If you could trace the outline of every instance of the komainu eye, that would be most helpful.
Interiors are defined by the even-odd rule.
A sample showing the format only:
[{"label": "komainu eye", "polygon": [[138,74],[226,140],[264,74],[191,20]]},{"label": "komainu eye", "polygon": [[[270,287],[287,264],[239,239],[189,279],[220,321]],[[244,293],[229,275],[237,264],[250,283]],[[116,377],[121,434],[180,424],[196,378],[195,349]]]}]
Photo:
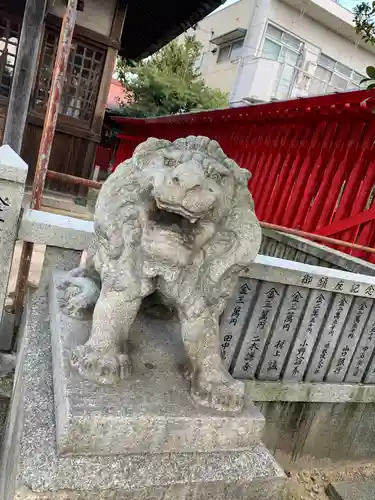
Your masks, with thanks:
[{"label": "komainu eye", "polygon": [[177,161],[173,159],[165,158],[164,159],[164,164],[165,166],[174,167],[177,165]]}]

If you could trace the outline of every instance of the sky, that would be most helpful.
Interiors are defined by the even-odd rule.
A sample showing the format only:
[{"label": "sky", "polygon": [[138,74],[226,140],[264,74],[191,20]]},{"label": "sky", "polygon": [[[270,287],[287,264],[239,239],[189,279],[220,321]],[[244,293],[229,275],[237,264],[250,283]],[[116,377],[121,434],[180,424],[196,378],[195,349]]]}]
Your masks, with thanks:
[{"label": "sky", "polygon": [[[352,10],[354,6],[361,2],[361,0],[360,1],[356,0],[339,0],[338,3],[349,10]],[[215,12],[225,7],[235,3],[240,0],[227,0],[224,4],[217,9],[216,10]]]}]

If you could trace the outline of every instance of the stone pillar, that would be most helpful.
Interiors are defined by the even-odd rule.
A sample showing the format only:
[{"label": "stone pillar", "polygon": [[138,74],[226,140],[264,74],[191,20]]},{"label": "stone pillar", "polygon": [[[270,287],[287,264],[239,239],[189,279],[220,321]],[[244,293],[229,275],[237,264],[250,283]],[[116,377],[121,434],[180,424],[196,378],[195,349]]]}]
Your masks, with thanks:
[{"label": "stone pillar", "polygon": [[[18,224],[22,204],[27,173],[28,168],[26,163],[7,145],[0,146],[0,261],[2,265],[0,267],[0,319],[2,319],[13,255],[15,244],[17,238]],[[9,337],[2,327],[0,329],[0,349],[8,349],[4,342],[4,337]]]}]

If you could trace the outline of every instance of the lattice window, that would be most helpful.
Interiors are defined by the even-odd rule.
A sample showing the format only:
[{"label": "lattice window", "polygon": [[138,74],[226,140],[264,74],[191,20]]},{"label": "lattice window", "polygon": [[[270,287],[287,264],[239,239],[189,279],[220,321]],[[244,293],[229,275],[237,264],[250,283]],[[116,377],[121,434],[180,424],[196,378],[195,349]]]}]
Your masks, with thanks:
[{"label": "lattice window", "polygon": [[[81,41],[74,40],[72,44],[69,60],[59,112],[64,115],[87,122],[91,121],[93,114],[102,73],[105,55],[105,51]],[[58,43],[58,37],[57,33],[47,30],[45,35],[44,40],[33,105],[35,110],[45,110],[48,99],[49,91],[51,84],[53,67]]]},{"label": "lattice window", "polygon": [[20,31],[21,31],[21,21],[18,21],[11,16],[1,10],[0,11],[0,96],[8,97],[10,93],[18,47]]}]

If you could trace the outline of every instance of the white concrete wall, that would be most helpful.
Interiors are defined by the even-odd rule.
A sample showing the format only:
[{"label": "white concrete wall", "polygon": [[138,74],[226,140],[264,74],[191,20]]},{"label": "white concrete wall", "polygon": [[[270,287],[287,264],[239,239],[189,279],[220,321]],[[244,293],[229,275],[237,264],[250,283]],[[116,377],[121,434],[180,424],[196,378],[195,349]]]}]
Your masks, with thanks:
[{"label": "white concrete wall", "polygon": [[319,54],[319,49],[325,54],[345,65],[364,75],[366,66],[374,64],[375,56],[370,51],[355,45],[353,41],[343,37],[318,22],[305,14],[301,16],[301,11],[290,6],[279,0],[273,0],[269,17],[269,21],[274,23],[283,29],[295,35],[305,41],[305,47],[309,61],[315,61]]},{"label": "white concrete wall", "polygon": [[[198,25],[196,30],[189,30],[188,34],[195,34],[197,39],[203,44],[203,62],[200,70],[208,86],[212,88],[218,88],[226,92],[231,92],[237,73],[237,62],[224,62],[217,64],[217,59],[219,51],[217,46],[210,43],[211,39],[238,28],[247,29],[252,13],[255,0],[239,0],[239,1],[227,7],[222,8],[203,19]],[[182,40],[184,35],[181,35],[178,39]],[[215,53],[210,52],[216,48],[217,49]]]},{"label": "white concrete wall", "polygon": [[248,57],[241,61],[241,66],[237,81],[231,97],[231,102],[239,101],[244,98],[249,98],[254,101],[269,101],[273,96],[276,80],[278,76],[280,63],[272,60],[260,58],[252,58]]},{"label": "white concrete wall", "polygon": [[[273,91],[278,85],[282,64],[274,62],[272,68],[262,57],[262,49],[266,26],[267,22],[260,23],[263,14],[267,21],[279,27],[285,31],[301,39],[304,45],[303,57],[300,67],[302,71],[298,74],[290,97],[303,97],[309,95],[309,75],[313,78],[319,56],[321,52],[356,71],[361,74],[365,74],[365,68],[369,65],[374,64],[375,56],[370,47],[360,45],[353,29],[348,23],[348,19],[336,17],[335,24],[330,17],[324,24],[321,12],[311,8],[307,9],[303,7],[296,8],[287,3],[294,0],[267,0],[262,3],[262,12],[257,6],[254,10],[254,15],[249,26],[254,24],[256,17],[257,35],[259,40],[257,44],[254,40],[248,45],[257,46],[257,50],[250,50],[241,62],[239,71],[236,78],[233,82],[232,101],[239,101],[244,98],[266,101],[270,100],[270,87]],[[254,39],[254,30],[250,29],[247,33],[252,33],[252,38]],[[345,33],[346,37],[340,35],[337,31]],[[326,0],[327,8],[332,1]],[[315,20],[307,13],[314,14]],[[347,14],[346,10],[341,7],[339,8]],[[259,32],[259,25],[264,30]],[[333,15],[327,12],[327,16]]]},{"label": "white concrete wall", "polygon": [[[246,97],[261,98],[262,86],[259,82],[269,77],[262,66],[262,79],[255,69],[260,71],[262,65],[252,58],[260,56],[267,22],[271,22],[286,31],[298,37],[303,41],[305,50],[302,69],[313,76],[320,51],[363,75],[367,66],[374,64],[375,57],[374,53],[375,49],[358,42],[352,22],[353,15],[348,11],[331,0],[308,0],[302,4],[299,0],[239,0],[239,1],[208,16],[200,22],[194,32],[203,45],[203,56],[200,70],[208,86],[229,92],[232,101]],[[217,47],[208,41],[214,37],[230,31],[236,28],[248,29],[243,48],[243,61],[217,63],[218,50],[213,55],[211,51]],[[307,95],[308,78],[301,74],[297,78],[295,89],[291,96]],[[269,94],[268,84],[265,94]]]},{"label": "white concrete wall", "polygon": [[[77,17],[77,24],[81,26],[106,36],[110,35],[111,28],[116,6],[117,0],[85,0],[84,12],[78,12]],[[49,8],[49,12],[59,17],[63,17],[66,6],[66,0],[55,0],[54,2],[50,2]]]}]

